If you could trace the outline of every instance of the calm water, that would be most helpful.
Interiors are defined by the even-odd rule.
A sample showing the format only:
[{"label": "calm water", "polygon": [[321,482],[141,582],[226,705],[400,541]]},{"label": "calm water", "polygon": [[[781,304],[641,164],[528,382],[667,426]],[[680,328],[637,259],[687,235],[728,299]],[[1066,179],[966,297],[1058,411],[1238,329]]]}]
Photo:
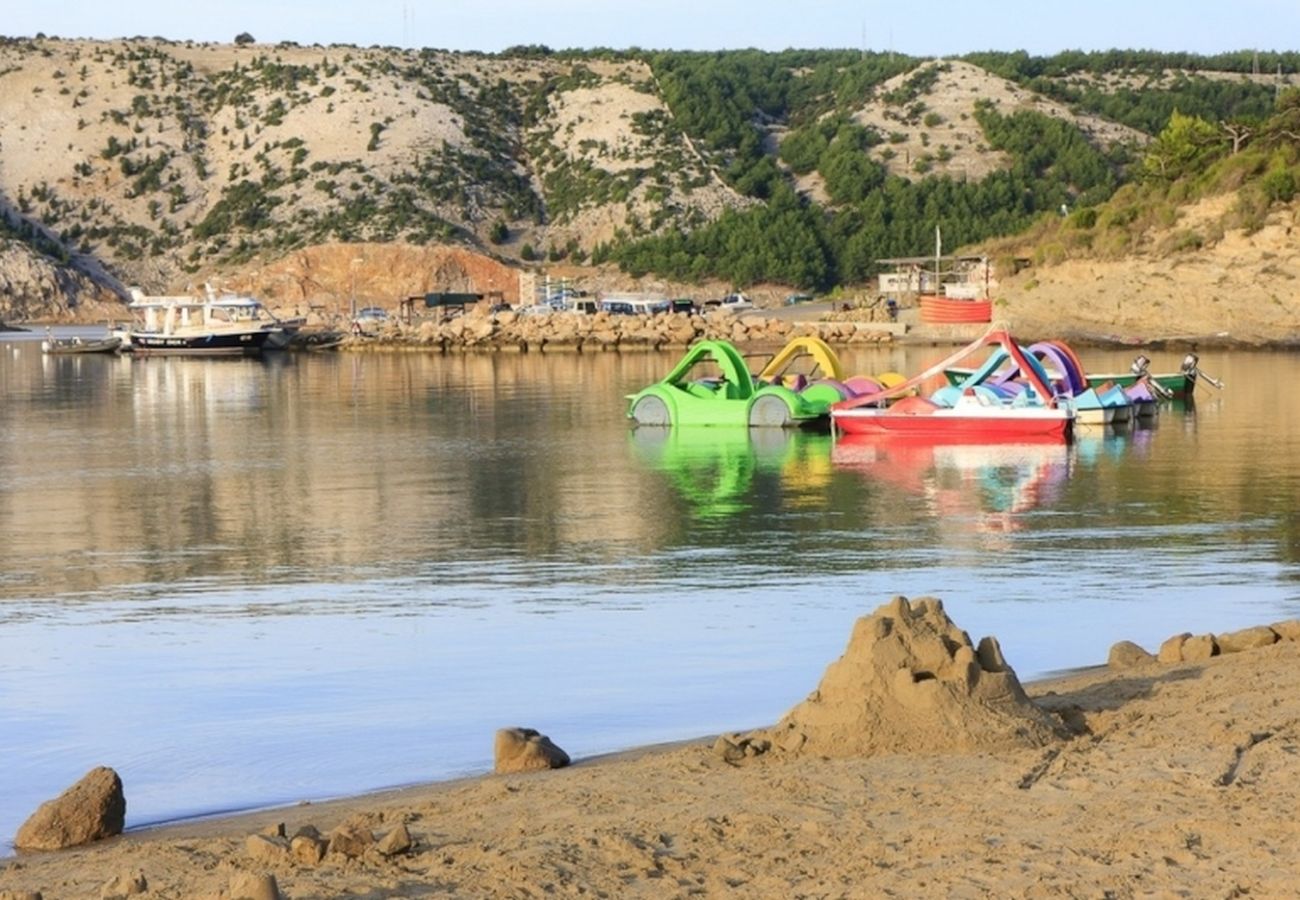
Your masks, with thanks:
[{"label": "calm water", "polygon": [[[1103,660],[1110,643],[1127,637],[1152,647],[1175,630],[1223,630],[1300,615],[1300,397],[1272,386],[1300,383],[1300,362],[1289,354],[1205,354],[1204,368],[1228,382],[1222,395],[1205,386],[1194,412],[1168,412],[1152,430],[1084,436],[1070,449],[878,448],[813,434],[632,433],[622,417],[624,395],[663,373],[676,359],[657,355],[297,355],[257,361],[42,357],[37,337],[0,336],[0,801],[0,843],[37,806],[99,763],[116,767],[126,783],[129,826],[234,808],[316,799],[490,769],[493,730],[516,723],[540,728],[576,756],[770,722],[805,695],[846,642],[853,620],[896,594],[937,594],[972,637],[995,633],[1023,678]],[[933,347],[848,354],[853,371],[913,370],[944,355]],[[1084,353],[1091,368],[1126,369],[1131,353]],[[1154,353],[1158,371],[1177,365],[1177,353]]]}]

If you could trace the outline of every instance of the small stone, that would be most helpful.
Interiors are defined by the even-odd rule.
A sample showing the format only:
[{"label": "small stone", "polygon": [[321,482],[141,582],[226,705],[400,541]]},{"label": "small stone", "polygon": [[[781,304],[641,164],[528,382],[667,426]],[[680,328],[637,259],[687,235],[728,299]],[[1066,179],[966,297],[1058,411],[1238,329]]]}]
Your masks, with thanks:
[{"label": "small stone", "polygon": [[258,874],[242,872],[232,876],[229,889],[229,900],[282,900],[276,879],[270,874]]},{"label": "small stone", "polygon": [[301,833],[294,836],[289,843],[289,851],[294,860],[305,865],[318,865],[324,857],[327,849],[327,843],[319,837]]},{"label": "small stone", "polygon": [[1191,633],[1182,633],[1171,637],[1161,644],[1157,654],[1158,661],[1165,664],[1181,662],[1183,658],[1183,644],[1192,637]]},{"label": "small stone", "polygon": [[288,845],[280,838],[274,838],[261,833],[248,836],[245,842],[245,849],[250,858],[256,861],[271,864],[275,864],[286,859],[288,852]]},{"label": "small stone", "polygon": [[304,836],[316,839],[323,839],[323,837],[318,829],[314,825],[306,824],[297,829],[293,836],[295,837]]},{"label": "small stone", "polygon": [[1114,644],[1110,649],[1108,656],[1108,666],[1113,669],[1126,669],[1154,662],[1156,658],[1140,646],[1130,641],[1121,641]]},{"label": "small stone", "polygon": [[720,735],[713,744],[713,750],[716,755],[728,762],[737,762],[744,758],[744,748],[737,743],[740,736],[736,735],[734,739],[725,735]]},{"label": "small stone", "polygon": [[1270,646],[1278,641],[1278,634],[1270,628],[1265,626],[1257,626],[1217,636],[1215,639],[1221,654],[1235,653]]},{"label": "small stone", "polygon": [[97,767],[58,797],[45,803],[20,827],[14,840],[15,849],[52,850],[76,846],[120,834],[124,826],[126,803],[120,778],[112,768]]},{"label": "small stone", "polygon": [[100,893],[101,900],[120,900],[147,892],[147,881],[142,871],[134,873],[123,873],[116,876],[102,887]]},{"label": "small stone", "polygon": [[497,774],[506,774],[535,771],[565,767],[570,764],[570,757],[546,736],[533,729],[515,727],[497,730],[495,738],[494,754],[495,760],[494,769]]},{"label": "small stone", "polygon": [[1213,635],[1206,634],[1189,638],[1182,646],[1182,660],[1190,662],[1199,662],[1207,660],[1219,654],[1219,649]]},{"label": "small stone", "polygon": [[357,824],[344,824],[333,830],[330,834],[328,849],[329,853],[341,855],[350,858],[358,858],[364,855],[365,851],[374,843],[373,835],[368,828]]},{"label": "small stone", "polygon": [[400,824],[386,834],[383,839],[379,841],[377,848],[382,855],[389,857],[406,852],[412,847],[413,842],[408,830],[404,824]]}]

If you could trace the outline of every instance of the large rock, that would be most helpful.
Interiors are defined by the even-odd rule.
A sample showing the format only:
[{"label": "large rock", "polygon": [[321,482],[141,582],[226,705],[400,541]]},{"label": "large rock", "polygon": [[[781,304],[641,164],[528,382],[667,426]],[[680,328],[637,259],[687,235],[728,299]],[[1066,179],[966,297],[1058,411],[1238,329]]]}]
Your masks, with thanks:
[{"label": "large rock", "polygon": [[16,849],[37,850],[53,850],[76,846],[119,834],[123,831],[126,806],[121,780],[115,771],[106,767],[97,767],[58,797],[43,804],[20,828],[14,840]]},{"label": "large rock", "polygon": [[1108,664],[1111,669],[1126,669],[1154,662],[1156,658],[1140,646],[1130,641],[1119,641],[1111,647],[1108,656]]},{"label": "large rock", "polygon": [[1278,641],[1278,635],[1271,628],[1264,626],[1256,626],[1216,636],[1215,640],[1221,654],[1235,653],[1270,646]]},{"label": "large rock", "polygon": [[1276,633],[1281,640],[1296,642],[1300,642],[1300,619],[1293,619],[1275,623],[1270,626],[1270,630]]},{"label": "large rock", "polygon": [[341,825],[330,832],[328,847],[328,852],[350,858],[360,858],[374,843],[374,836],[368,827],[363,824],[354,822],[349,822]]},{"label": "large rock", "polygon": [[1206,634],[1189,638],[1182,644],[1181,651],[1182,660],[1190,662],[1203,662],[1219,654],[1219,648],[1213,635]]},{"label": "large rock", "polygon": [[1185,632],[1170,637],[1160,645],[1157,655],[1158,661],[1165,664],[1176,663],[1183,660],[1183,646],[1192,637],[1191,633]]},{"label": "large rock", "polygon": [[505,774],[535,771],[565,767],[570,764],[569,756],[546,736],[533,729],[515,727],[498,730],[495,735],[494,750],[494,771],[499,774]]},{"label": "large rock", "polygon": [[[929,597],[912,602],[898,596],[872,614],[858,620],[844,654],[829,666],[816,690],[766,734],[779,751],[845,758],[897,752],[981,751],[1044,746],[1064,736],[1059,724],[1030,701],[993,637],[983,638],[977,647],[945,614],[941,601]],[[752,739],[744,749],[756,746]]]}]

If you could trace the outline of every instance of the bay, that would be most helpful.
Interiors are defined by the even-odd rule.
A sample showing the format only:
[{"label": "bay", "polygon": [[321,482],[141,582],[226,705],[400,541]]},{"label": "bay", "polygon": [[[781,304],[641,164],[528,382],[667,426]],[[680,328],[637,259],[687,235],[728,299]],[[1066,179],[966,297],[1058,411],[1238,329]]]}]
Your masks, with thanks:
[{"label": "bay", "polygon": [[[576,756],[769,723],[805,695],[844,646],[854,620],[895,595],[936,595],[973,638],[994,633],[1023,679],[1103,661],[1110,643],[1129,638],[1152,648],[1175,631],[1222,631],[1300,615],[1298,497],[1300,493],[1300,400],[1276,386],[1296,383],[1298,363],[1289,353],[1203,353],[1202,366],[1228,384],[1222,394],[1202,384],[1194,410],[1167,410],[1150,430],[1085,433],[1069,448],[883,448],[816,434],[632,431],[623,417],[624,396],[663,374],[677,359],[669,354],[300,354],[245,361],[41,356],[37,335],[0,338],[0,687],[0,843],[40,804],[100,763],[123,774],[130,828],[187,816],[349,794],[489,770],[493,730],[515,724],[540,728]],[[847,350],[853,372],[914,371],[946,354],[944,347]],[[1126,370],[1132,352],[1083,351],[1090,369]],[[1151,353],[1158,371],[1176,368],[1180,353]]]}]

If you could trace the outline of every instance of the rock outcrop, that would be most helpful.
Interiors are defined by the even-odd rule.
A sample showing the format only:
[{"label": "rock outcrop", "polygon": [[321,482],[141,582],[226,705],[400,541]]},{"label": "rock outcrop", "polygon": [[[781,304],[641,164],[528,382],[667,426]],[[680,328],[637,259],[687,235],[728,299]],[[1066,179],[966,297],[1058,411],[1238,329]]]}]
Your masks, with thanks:
[{"label": "rock outcrop", "polygon": [[110,290],[98,284],[84,273],[41,255],[19,241],[0,237],[0,322],[38,321],[83,321],[126,316],[124,303]]},{"label": "rock outcrop", "polygon": [[494,771],[498,774],[507,774],[537,771],[564,767],[570,764],[570,757],[546,736],[533,729],[514,727],[497,730],[494,744]]},{"label": "rock outcrop", "polygon": [[76,846],[119,834],[123,831],[126,803],[120,778],[112,768],[98,766],[58,797],[44,804],[20,827],[14,840],[14,846],[21,850],[54,850]]}]

